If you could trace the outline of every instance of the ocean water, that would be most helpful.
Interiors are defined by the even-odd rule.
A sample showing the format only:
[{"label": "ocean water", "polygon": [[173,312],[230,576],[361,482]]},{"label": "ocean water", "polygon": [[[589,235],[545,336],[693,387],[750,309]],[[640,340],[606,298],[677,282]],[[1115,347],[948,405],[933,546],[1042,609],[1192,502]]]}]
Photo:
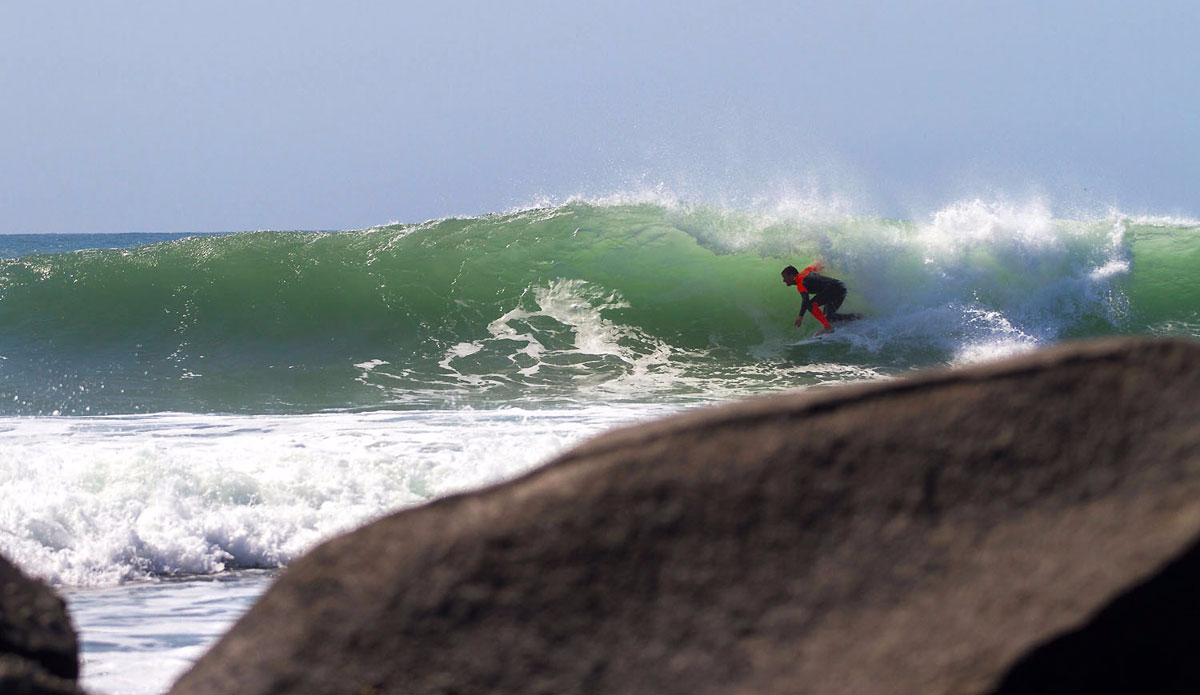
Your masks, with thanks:
[{"label": "ocean water", "polygon": [[[83,643],[85,688],[110,695],[159,693],[253,602],[278,571],[315,544],[389,512],[521,475],[589,435],[686,409],[760,394],[898,376],[923,367],[969,364],[1067,340],[1114,334],[1200,335],[1200,221],[1122,214],[1060,215],[1043,206],[963,200],[915,220],[884,219],[786,202],[742,209],[690,203],[658,196],[615,196],[486,215],[340,232],[253,232],[212,235],[0,236],[0,553],[60,588],[70,601]],[[851,289],[843,309],[866,317],[840,326],[834,340],[801,342],[817,325],[792,326],[800,296],[780,282],[779,269],[819,259]]]}]

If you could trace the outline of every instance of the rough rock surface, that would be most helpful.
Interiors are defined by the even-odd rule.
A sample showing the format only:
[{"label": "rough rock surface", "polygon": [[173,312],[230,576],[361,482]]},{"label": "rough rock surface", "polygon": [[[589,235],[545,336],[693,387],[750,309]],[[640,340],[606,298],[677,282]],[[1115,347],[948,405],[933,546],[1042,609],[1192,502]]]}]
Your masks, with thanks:
[{"label": "rough rock surface", "polygon": [[[1144,662],[1120,626],[1156,622],[1121,603],[1132,599],[1161,613],[1172,609],[1152,585],[1161,580],[1176,596],[1183,590],[1171,574],[1196,564],[1191,545],[1200,532],[1200,343],[1116,340],[1060,347],[988,366],[756,400],[691,413],[599,436],[517,481],[395,514],[324,544],[294,564],[241,621],[174,686],[173,695],[212,693],[843,693],[870,694],[1022,692],[1021,682],[1056,691],[1045,682],[1068,658],[1073,669],[1095,667],[1080,654],[1133,655],[1121,666],[1137,683],[1153,667],[1198,693],[1193,654],[1177,647]],[[1197,623],[1194,597],[1184,606],[1188,635]],[[1161,644],[1175,644],[1169,627]]]},{"label": "rough rock surface", "polygon": [[1150,579],[1118,597],[1084,625],[1044,644],[1022,658],[1006,675],[995,695],[1093,695],[1097,693],[1200,693],[1200,660],[1195,651],[1200,641],[1200,544],[1193,544],[1184,554]]},{"label": "rough rock surface", "polygon": [[4,558],[0,556],[0,692],[4,695],[56,695],[76,692],[76,681],[79,671],[77,638],[63,601],[42,582],[29,578]]}]

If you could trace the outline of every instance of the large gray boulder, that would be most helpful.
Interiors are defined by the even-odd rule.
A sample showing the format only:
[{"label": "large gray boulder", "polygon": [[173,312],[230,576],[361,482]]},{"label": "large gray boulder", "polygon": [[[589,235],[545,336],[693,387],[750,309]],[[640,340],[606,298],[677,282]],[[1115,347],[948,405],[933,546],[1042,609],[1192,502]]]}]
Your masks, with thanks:
[{"label": "large gray boulder", "polygon": [[28,577],[5,558],[0,557],[0,695],[63,695],[75,693],[79,669],[77,638],[63,600],[42,582]]},{"label": "large gray boulder", "polygon": [[[1200,693],[1189,644],[1152,663],[1124,650],[1120,631],[1102,627],[1105,606],[1135,599],[1176,561],[1189,570],[1190,544],[1200,535],[1200,344],[1183,341],[1118,340],[1060,347],[998,364],[815,392],[789,394],[698,411],[600,436],[516,481],[398,513],[326,543],[295,563],[237,625],[173,687],[173,695],[287,693],[700,693],[961,694],[1046,685],[1058,666],[1100,667],[1079,655],[1116,652],[1133,681],[1152,685],[1173,677]],[[1197,622],[1194,598],[1171,617],[1170,600],[1146,603],[1157,612],[1142,622]],[[1161,644],[1176,643],[1168,626]]]}]

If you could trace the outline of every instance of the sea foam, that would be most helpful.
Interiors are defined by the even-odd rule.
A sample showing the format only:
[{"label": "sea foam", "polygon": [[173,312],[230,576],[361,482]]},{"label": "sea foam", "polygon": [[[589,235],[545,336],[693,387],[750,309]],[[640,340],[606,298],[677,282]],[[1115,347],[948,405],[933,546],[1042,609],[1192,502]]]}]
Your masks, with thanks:
[{"label": "sea foam", "polygon": [[666,409],[649,407],[636,410],[598,407],[571,411],[423,411],[287,416],[237,416],[170,414],[92,418],[7,419],[0,421],[0,499],[0,552],[30,573],[59,585],[104,586],[135,579],[217,573],[232,569],[281,567],[322,540],[398,509],[521,474],[586,435]]}]

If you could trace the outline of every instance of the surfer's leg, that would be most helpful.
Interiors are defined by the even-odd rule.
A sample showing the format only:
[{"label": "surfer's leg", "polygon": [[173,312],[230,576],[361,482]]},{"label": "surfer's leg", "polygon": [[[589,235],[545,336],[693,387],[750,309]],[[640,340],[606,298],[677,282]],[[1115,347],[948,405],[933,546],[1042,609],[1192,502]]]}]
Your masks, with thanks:
[{"label": "surfer's leg", "polygon": [[840,320],[836,314],[846,297],[847,291],[844,285],[839,285],[834,290],[830,291],[827,297],[818,302],[814,300],[814,303],[818,303],[823,307],[825,315],[832,321]]}]

